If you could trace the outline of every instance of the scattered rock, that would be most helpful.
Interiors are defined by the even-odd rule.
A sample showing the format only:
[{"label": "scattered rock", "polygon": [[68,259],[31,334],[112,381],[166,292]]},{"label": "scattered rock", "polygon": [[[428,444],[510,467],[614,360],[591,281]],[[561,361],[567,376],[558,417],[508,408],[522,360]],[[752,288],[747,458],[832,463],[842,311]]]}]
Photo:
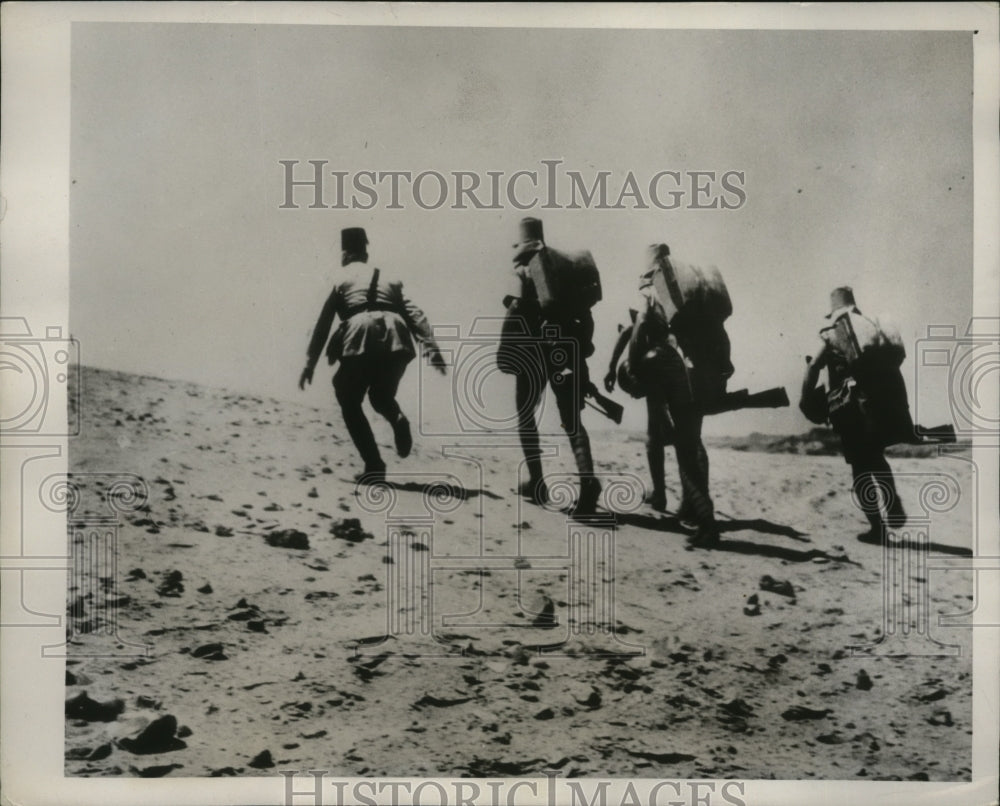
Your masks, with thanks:
[{"label": "scattered rock", "polygon": [[432,695],[426,694],[412,705],[413,708],[419,709],[426,706],[441,707],[448,707],[463,704],[472,700],[472,697],[464,697],[448,699],[436,697]]},{"label": "scattered rock", "polygon": [[131,768],[138,777],[149,778],[153,778],[162,777],[168,774],[175,769],[179,769],[184,766],[180,764],[171,764],[167,765],[158,765],[140,769]]},{"label": "scattered rock", "polygon": [[112,752],[112,745],[109,743],[104,743],[96,748],[87,756],[87,760],[95,761],[104,759],[110,756]]},{"label": "scattered rock", "polygon": [[866,671],[862,669],[858,671],[856,678],[856,687],[860,690],[867,691],[873,689],[873,681]]},{"label": "scattered rock", "polygon": [[353,543],[359,543],[366,539],[373,539],[373,535],[363,530],[359,519],[355,518],[347,518],[336,522],[331,525],[330,531],[335,537],[346,540]]},{"label": "scattered rock", "polygon": [[146,573],[140,568],[136,568],[131,570],[128,574],[126,578],[127,580],[132,581],[140,579],[146,579],[147,577]]},{"label": "scattered rock", "polygon": [[116,720],[118,716],[124,712],[125,708],[124,702],[118,698],[107,702],[101,702],[91,699],[85,690],[65,702],[65,717],[72,719],[83,720],[89,722],[110,722]]},{"label": "scattered rock", "polygon": [[273,768],[275,765],[271,755],[270,751],[265,749],[251,760],[248,765],[249,766],[256,769],[264,769]]},{"label": "scattered rock", "polygon": [[531,623],[533,627],[544,629],[552,629],[558,626],[558,621],[555,614],[555,604],[551,598],[544,594],[539,594],[538,598],[532,604],[529,611],[537,614]]},{"label": "scattered rock", "polygon": [[555,714],[551,708],[546,708],[534,715],[534,719],[539,720],[548,720],[554,718]]},{"label": "scattered rock", "polygon": [[793,706],[782,713],[782,718],[788,721],[798,721],[823,719],[833,712],[832,709],[817,710],[802,706]]},{"label": "scattered rock", "polygon": [[794,600],[796,596],[794,588],[789,581],[778,580],[768,575],[764,575],[761,579],[759,585],[760,590],[777,594]]},{"label": "scattered rock", "polygon": [[930,724],[936,726],[945,726],[950,727],[954,725],[950,711],[943,709],[936,709],[930,717],[928,717],[926,721]]},{"label": "scattered rock", "polygon": [[225,526],[220,525],[215,528],[215,535],[221,537],[232,537],[234,533],[233,529]]},{"label": "scattered rock", "polygon": [[209,594],[213,593],[213,589],[210,583],[206,583],[206,584],[202,586],[197,589],[198,592],[204,594]]},{"label": "scattered rock", "polygon": [[595,710],[601,707],[602,701],[602,696],[600,692],[597,688],[592,688],[590,695],[584,699],[575,699],[578,704],[587,708],[590,710]]},{"label": "scattered rock", "polygon": [[761,611],[759,601],[757,594],[752,594],[747,600],[747,605],[742,609],[745,616],[757,616],[761,615]]},{"label": "scattered rock", "polygon": [[134,737],[119,739],[118,745],[129,752],[139,755],[169,752],[186,748],[187,744],[176,737],[177,729],[177,718],[168,714],[151,723]]},{"label": "scattered rock", "polygon": [[271,532],[265,536],[265,540],[270,546],[282,548],[301,550],[309,550],[309,543],[307,535],[300,531],[293,529],[288,529]]},{"label": "scattered rock", "polygon": [[673,764],[682,762],[695,760],[695,756],[687,754],[670,752],[666,753],[660,753],[641,751],[635,751],[625,748],[625,752],[634,757],[665,764]]},{"label": "scattered rock", "polygon": [[179,597],[184,590],[184,586],[182,582],[183,576],[180,571],[175,570],[166,573],[163,580],[156,590],[157,594],[163,597]]},{"label": "scattered rock", "polygon": [[192,651],[192,657],[201,658],[205,660],[216,661],[227,660],[228,656],[223,653],[223,644],[219,643],[210,643],[199,647]]}]

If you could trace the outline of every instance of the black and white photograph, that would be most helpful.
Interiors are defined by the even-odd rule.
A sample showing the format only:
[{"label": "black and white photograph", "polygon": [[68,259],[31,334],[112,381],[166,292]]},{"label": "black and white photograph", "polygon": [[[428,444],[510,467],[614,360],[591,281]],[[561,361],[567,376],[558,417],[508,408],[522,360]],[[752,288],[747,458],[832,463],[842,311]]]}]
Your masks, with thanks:
[{"label": "black and white photograph", "polygon": [[3,772],[11,802],[342,803],[760,804],[825,802],[834,790],[858,802],[997,803],[998,474],[1000,359],[997,223],[998,6],[987,4],[624,6],[604,4],[25,4],[4,7],[0,462],[3,481]]}]

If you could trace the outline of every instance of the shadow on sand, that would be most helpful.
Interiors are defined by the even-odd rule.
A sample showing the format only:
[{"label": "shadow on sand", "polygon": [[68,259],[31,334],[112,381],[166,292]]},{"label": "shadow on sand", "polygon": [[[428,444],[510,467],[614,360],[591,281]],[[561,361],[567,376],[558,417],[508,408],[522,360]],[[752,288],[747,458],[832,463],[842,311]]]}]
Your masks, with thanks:
[{"label": "shadow on sand", "polygon": [[[375,486],[382,486],[400,491],[416,493],[433,496],[444,496],[465,501],[481,496],[496,500],[502,500],[502,496],[487,490],[475,489],[470,490],[463,486],[439,482],[417,482],[413,481],[403,482],[395,482],[390,477],[382,481]],[[347,484],[353,484],[353,481],[348,481]]]}]

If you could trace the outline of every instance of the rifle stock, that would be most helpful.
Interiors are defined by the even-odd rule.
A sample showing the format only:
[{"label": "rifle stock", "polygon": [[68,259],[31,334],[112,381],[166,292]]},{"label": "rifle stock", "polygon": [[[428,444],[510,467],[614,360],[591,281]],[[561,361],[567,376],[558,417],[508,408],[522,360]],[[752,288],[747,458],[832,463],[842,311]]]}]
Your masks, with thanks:
[{"label": "rifle stock", "polygon": [[746,389],[727,393],[717,400],[705,407],[704,413],[708,415],[721,413],[748,408],[777,408],[789,406],[789,400],[785,387],[776,387],[752,394]]},{"label": "rifle stock", "polygon": [[[624,407],[613,400],[601,394],[594,383],[590,381],[584,390],[586,402],[590,403],[591,407],[610,419],[617,424],[621,423],[624,411]],[[592,404],[590,398],[594,401]]]}]

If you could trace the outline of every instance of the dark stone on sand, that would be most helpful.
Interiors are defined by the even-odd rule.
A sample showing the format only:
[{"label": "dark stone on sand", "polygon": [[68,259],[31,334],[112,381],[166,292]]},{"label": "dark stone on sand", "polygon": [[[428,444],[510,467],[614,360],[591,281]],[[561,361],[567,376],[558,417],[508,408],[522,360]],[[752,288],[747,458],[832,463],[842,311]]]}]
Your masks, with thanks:
[{"label": "dark stone on sand", "polygon": [[286,530],[280,530],[269,533],[265,537],[266,542],[273,547],[301,550],[309,550],[309,543],[307,535],[300,531],[293,529]]},{"label": "dark stone on sand", "polygon": [[418,709],[425,706],[442,707],[448,707],[462,704],[471,701],[472,697],[464,697],[448,699],[426,694],[414,703],[412,707]]},{"label": "dark stone on sand", "polygon": [[85,600],[83,596],[77,596],[68,607],[67,611],[69,616],[73,618],[83,618],[85,615]]},{"label": "dark stone on sand", "polygon": [[177,729],[177,718],[168,714],[154,721],[147,726],[134,737],[124,738],[118,741],[119,746],[131,753],[141,755],[169,752],[184,749],[187,745],[176,737]]},{"label": "dark stone on sand", "polygon": [[555,613],[555,604],[552,599],[542,593],[530,609],[537,614],[532,623],[533,627],[544,629],[552,629],[559,625]]},{"label": "dark stone on sand", "polygon": [[231,537],[235,534],[231,528],[220,525],[215,528],[215,535],[222,537]]},{"label": "dark stone on sand", "polygon": [[210,583],[206,583],[206,584],[202,586],[197,589],[198,592],[204,594],[209,594],[213,593],[213,589]]},{"label": "dark stone on sand", "polygon": [[858,671],[856,678],[856,687],[860,690],[867,691],[873,689],[873,681],[864,669]]},{"label": "dark stone on sand", "polygon": [[943,709],[937,709],[926,721],[930,724],[936,726],[943,726],[950,727],[954,725],[953,720],[949,710]]},{"label": "dark stone on sand", "polygon": [[546,708],[534,715],[534,719],[539,720],[548,720],[554,718],[555,714],[551,708]]},{"label": "dark stone on sand", "polygon": [[77,677],[70,671],[66,669],[65,676],[65,685],[72,686],[77,684]]},{"label": "dark stone on sand", "polygon": [[794,588],[790,582],[785,580],[777,580],[768,575],[763,575],[759,584],[760,589],[764,591],[778,594],[793,599],[797,598]]},{"label": "dark stone on sand", "polygon": [[74,697],[65,702],[65,717],[72,719],[83,720],[89,722],[110,722],[116,720],[118,716],[124,712],[125,708],[124,702],[118,698],[107,702],[101,702],[91,699],[85,690]]},{"label": "dark stone on sand", "polygon": [[192,651],[192,657],[213,661],[225,660],[229,658],[223,652],[223,645],[220,643],[210,643],[199,647]]},{"label": "dark stone on sand", "polygon": [[179,727],[176,734],[178,738],[186,738],[192,735],[192,731],[187,725]]},{"label": "dark stone on sand", "polygon": [[346,540],[353,543],[359,543],[366,539],[372,539],[373,535],[364,531],[358,518],[347,518],[336,522],[331,526],[330,531],[335,537]]},{"label": "dark stone on sand", "polygon": [[248,766],[257,769],[264,769],[273,768],[275,765],[269,750],[264,750],[256,756],[249,762]]},{"label": "dark stone on sand", "polygon": [[157,587],[157,594],[164,597],[179,597],[184,590],[184,586],[182,582],[183,576],[180,571],[175,570],[166,573],[163,582]]},{"label": "dark stone on sand", "polygon": [[224,767],[210,771],[210,777],[234,777],[238,775],[238,771],[232,767]]},{"label": "dark stone on sand", "polygon": [[626,752],[631,756],[663,764],[673,764],[682,762],[695,760],[695,756],[687,754],[674,752],[660,753],[641,751],[634,751],[626,748]]},{"label": "dark stone on sand", "polygon": [[140,769],[136,769],[136,773],[139,777],[148,778],[154,778],[163,777],[176,769],[180,769],[184,766],[180,764],[169,764],[167,765],[158,765]]},{"label": "dark stone on sand", "polygon": [[833,711],[830,709],[817,710],[802,706],[793,706],[782,713],[782,718],[788,721],[798,721],[824,719]]},{"label": "dark stone on sand", "polygon": [[112,752],[112,745],[109,743],[104,743],[96,748],[87,756],[87,760],[95,761],[104,759],[110,756]]},{"label": "dark stone on sand", "polygon": [[248,630],[259,633],[267,633],[265,622],[260,620],[247,620],[247,626]]},{"label": "dark stone on sand", "polygon": [[146,573],[140,568],[135,568],[130,571],[127,576],[127,579],[132,580],[143,579],[147,578]]}]

